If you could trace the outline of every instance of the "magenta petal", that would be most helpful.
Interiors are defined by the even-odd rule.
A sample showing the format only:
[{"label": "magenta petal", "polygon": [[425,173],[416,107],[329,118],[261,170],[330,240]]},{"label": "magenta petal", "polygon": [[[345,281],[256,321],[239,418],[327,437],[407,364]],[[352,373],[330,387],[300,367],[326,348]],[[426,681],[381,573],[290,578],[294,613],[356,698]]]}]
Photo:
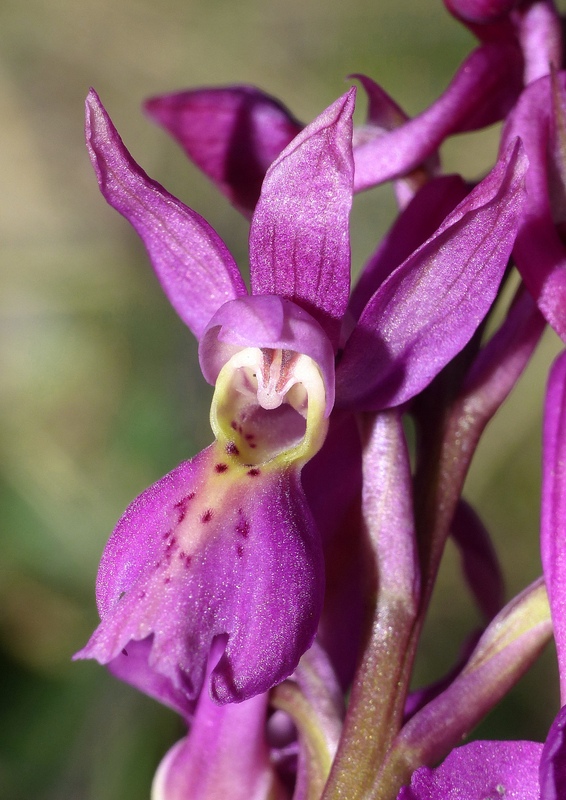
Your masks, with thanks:
[{"label": "magenta petal", "polygon": [[[566,250],[554,222],[548,183],[549,177],[549,134],[553,109],[551,78],[546,77],[530,85],[523,93],[504,130],[502,141],[504,145],[516,136],[520,136],[524,144],[530,166],[526,178],[528,199],[514,249],[515,260],[527,287],[537,302],[541,311],[549,323],[564,340],[566,339]],[[562,92],[566,91],[566,73],[562,72],[555,77]]]},{"label": "magenta petal", "polygon": [[540,800],[562,800],[566,795],[566,706],[560,710],[551,727],[542,752],[540,763]]},{"label": "magenta petal", "polygon": [[189,698],[183,689],[177,689],[171,682],[168,677],[154,670],[151,665],[151,653],[153,645],[153,635],[141,641],[131,641],[126,648],[108,664],[109,671],[116,677],[133,686],[183,716],[187,721],[191,719],[194,711],[194,698]]},{"label": "magenta petal", "polygon": [[348,302],[350,279],[349,215],[352,198],[353,165],[352,152],[352,117],[355,93],[353,89],[327,109],[297,136],[268,170],[252,222],[250,234],[251,291],[255,295],[277,295],[291,300],[303,307],[321,324],[336,348],[341,321]]},{"label": "magenta petal", "polygon": [[434,770],[423,766],[413,774],[410,787],[402,788],[397,800],[504,800],[540,800],[539,790],[538,769],[542,745],[537,743],[521,741],[508,742],[490,741],[476,741],[453,750],[443,763]]},{"label": "magenta petal", "polygon": [[[220,702],[242,700],[266,690],[289,675],[314,638],[322,603],[324,577],[320,543],[295,470],[250,469],[227,458],[216,444],[189,460],[144,492],[126,511],[103,553],[96,590],[101,623],[77,658],[94,658],[105,665],[124,658],[130,644],[154,636],[147,662],[150,669],[170,685],[170,704],[178,708],[181,695],[189,708],[200,692],[212,642],[219,637],[228,639],[225,650],[211,677],[211,694]],[[136,669],[134,684],[155,696],[155,680],[148,678],[148,686],[141,685],[150,670]],[[116,671],[129,680],[124,663]]]},{"label": "magenta petal", "polygon": [[86,133],[89,152],[101,190],[106,200],[130,222],[143,240],[157,275],[171,303],[181,318],[198,338],[215,311],[225,302],[247,293],[245,286],[234,260],[220,238],[205,220],[171,195],[161,186],[147,176],[130,155],[95,92],[91,90],[86,101]]},{"label": "magenta petal", "polygon": [[420,392],[467,343],[488,311],[495,297],[512,248],[524,199],[523,181],[527,163],[520,144],[516,143],[505,159],[500,159],[492,171],[447,218],[435,234],[391,274],[369,301],[345,347],[343,359],[337,370],[337,404],[376,410],[400,404]]},{"label": "magenta petal", "polygon": [[549,597],[556,642],[561,684],[561,696],[564,704],[566,696],[566,353],[562,353],[555,362],[550,373],[546,396],[544,424],[541,529],[541,553],[545,580]]},{"label": "magenta petal", "polygon": [[235,206],[251,216],[260,194],[262,181],[269,166],[300,131],[303,126],[293,118],[289,111],[274,98],[251,86],[245,85],[192,90],[152,98],[145,103],[146,112],[176,139],[190,159],[210,178]]},{"label": "magenta petal", "polygon": [[435,178],[425,184],[397,219],[380,245],[363,270],[358,281],[353,290],[349,309],[357,320],[364,307],[378,288],[392,272],[433,234],[456,205],[464,199],[471,189],[459,175],[448,175]]},{"label": "magenta petal", "polygon": [[228,800],[275,800],[286,797],[277,781],[271,764],[265,734],[267,711],[267,695],[261,695],[241,703],[217,706],[206,693],[202,693],[197,710],[188,736],[176,744],[167,754],[159,766],[152,788],[152,800],[210,800],[224,798]]},{"label": "magenta petal", "polygon": [[462,65],[444,94],[425,111],[399,128],[387,134],[378,136],[371,141],[355,149],[355,191],[360,191],[408,173],[434,153],[445,138],[455,133],[484,127],[502,118],[512,106],[522,88],[522,60],[518,47],[505,43],[485,44],[475,50]]}]

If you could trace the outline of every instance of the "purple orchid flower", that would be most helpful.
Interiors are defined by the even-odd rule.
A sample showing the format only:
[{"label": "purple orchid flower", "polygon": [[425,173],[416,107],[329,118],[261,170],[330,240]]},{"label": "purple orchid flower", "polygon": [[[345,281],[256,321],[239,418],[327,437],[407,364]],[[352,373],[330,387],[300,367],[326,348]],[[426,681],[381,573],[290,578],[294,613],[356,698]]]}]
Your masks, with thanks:
[{"label": "purple orchid flower", "polygon": [[348,226],[353,184],[352,127],[353,89],[306,127],[268,169],[250,228],[251,295],[222,241],[204,220],[151,180],[131,158],[94,91],[87,99],[87,137],[92,161],[105,199],[129,220],[145,243],[158,276],[174,308],[199,340],[199,357],[204,376],[215,388],[210,417],[216,442],[142,493],[125,512],[103,554],[97,584],[97,600],[102,622],[77,658],[95,658],[120,676],[189,717],[203,686],[210,649],[219,642],[224,648],[207,681],[216,702],[241,701],[266,691],[289,676],[315,636],[323,602],[324,570],[321,540],[301,483],[300,470],[323,447],[335,398],[341,414],[398,406],[417,394],[470,339],[495,297],[512,246],[523,197],[524,155],[516,143],[489,174],[446,218],[432,236],[406,258],[394,247],[389,276],[368,297],[352,330],[349,314],[350,260]]},{"label": "purple orchid flower", "polygon": [[401,790],[397,800],[444,800],[452,796],[467,800],[486,798],[513,797],[519,800],[559,800],[566,796],[566,643],[566,562],[564,557],[566,542],[564,506],[566,502],[566,472],[564,468],[566,453],[566,353],[562,353],[555,363],[549,377],[545,406],[541,530],[542,559],[558,655],[562,707],[552,724],[545,744],[525,741],[505,742],[478,741],[455,749],[437,769],[423,767],[414,773],[410,786]]}]

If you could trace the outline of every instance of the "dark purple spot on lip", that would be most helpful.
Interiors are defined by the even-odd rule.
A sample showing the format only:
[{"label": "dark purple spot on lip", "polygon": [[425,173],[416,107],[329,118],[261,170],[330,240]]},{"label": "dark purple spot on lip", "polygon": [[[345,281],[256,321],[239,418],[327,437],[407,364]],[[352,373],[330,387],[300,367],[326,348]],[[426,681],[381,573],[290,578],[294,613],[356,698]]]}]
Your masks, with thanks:
[{"label": "dark purple spot on lip", "polygon": [[138,596],[139,601],[140,600],[142,600],[146,597],[146,593],[145,591],[141,591]]},{"label": "dark purple spot on lip", "polygon": [[202,523],[206,523],[210,522],[213,516],[213,509],[207,509],[201,516],[201,521]]},{"label": "dark purple spot on lip", "polygon": [[242,545],[238,545],[237,548],[237,554],[240,559],[243,555],[244,549]]},{"label": "dark purple spot on lip", "polygon": [[247,440],[245,441],[251,442],[255,437],[255,435],[251,433],[246,433],[244,437]]},{"label": "dark purple spot on lip", "polygon": [[230,442],[226,445],[225,449],[227,454],[230,455],[234,455],[238,456],[239,455],[239,451],[235,443],[234,442]]},{"label": "dark purple spot on lip", "polygon": [[181,550],[178,555],[178,557],[180,560],[184,560],[186,555],[184,551]]},{"label": "dark purple spot on lip", "polygon": [[251,477],[257,477],[259,474],[260,476],[260,470],[257,468],[253,468],[249,470],[248,470],[247,474]]},{"label": "dark purple spot on lip", "polygon": [[190,493],[173,505],[178,512],[178,522],[182,522],[186,515],[189,502],[195,497],[196,493],[191,491]]},{"label": "dark purple spot on lip", "polygon": [[228,469],[228,465],[224,463],[217,463],[215,466],[215,471],[218,473],[223,473],[227,471]]},{"label": "dark purple spot on lip", "polygon": [[127,650],[124,648],[123,647],[122,651],[121,651],[124,656],[128,656]]},{"label": "dark purple spot on lip", "polygon": [[192,560],[192,557],[189,555],[187,555],[185,559],[185,568],[189,568],[191,564]]},{"label": "dark purple spot on lip", "polygon": [[166,552],[170,550],[177,544],[177,540],[175,536],[172,536],[168,543],[167,544],[166,548]]},{"label": "dark purple spot on lip", "polygon": [[166,585],[170,583],[171,582],[171,578],[172,577],[168,576],[164,578],[164,584]]},{"label": "dark purple spot on lip", "polygon": [[245,538],[249,537],[250,529],[250,523],[246,518],[241,518],[238,522],[236,526],[236,533]]},{"label": "dark purple spot on lip", "polygon": [[249,444],[250,448],[254,449],[258,446],[255,443],[251,442]]}]

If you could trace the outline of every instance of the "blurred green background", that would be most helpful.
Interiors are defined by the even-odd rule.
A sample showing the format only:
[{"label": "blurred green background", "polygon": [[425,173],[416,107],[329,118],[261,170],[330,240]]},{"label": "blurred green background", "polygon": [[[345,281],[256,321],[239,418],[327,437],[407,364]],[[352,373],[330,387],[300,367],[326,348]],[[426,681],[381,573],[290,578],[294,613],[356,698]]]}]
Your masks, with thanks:
[{"label": "blurred green background", "polygon": [[[0,9],[0,172],[3,190],[0,194],[0,492],[0,799],[8,800],[142,800],[146,797],[158,759],[183,732],[175,716],[108,676],[98,664],[70,661],[97,623],[93,592],[98,560],[109,533],[128,502],[146,486],[210,442],[208,411],[211,391],[199,374],[194,341],[163,297],[135,234],[100,197],[83,142],[82,105],[88,87],[96,87],[130,150],[147,171],[212,223],[245,267],[247,224],[185,160],[173,142],[141,116],[140,103],[147,96],[191,86],[251,82],[280,97],[300,119],[308,121],[345,90],[348,73],[365,72],[376,79],[413,115],[437,97],[473,44],[472,37],[445,12],[440,0],[353,0],[349,2],[302,0],[108,0],[3,0]],[[538,529],[540,411],[547,367],[560,345],[549,334],[521,386],[486,435],[467,490],[493,531],[507,572],[509,596],[539,574]],[[478,621],[463,588],[451,549],[425,640],[417,678],[429,680],[449,665],[465,635]],[[551,649],[541,663],[480,730],[482,736],[542,738],[558,706]],[[356,198],[352,226],[354,267],[358,270],[396,213],[390,186]],[[491,165],[497,150],[497,129],[451,141],[443,151],[446,168],[475,178]]]}]

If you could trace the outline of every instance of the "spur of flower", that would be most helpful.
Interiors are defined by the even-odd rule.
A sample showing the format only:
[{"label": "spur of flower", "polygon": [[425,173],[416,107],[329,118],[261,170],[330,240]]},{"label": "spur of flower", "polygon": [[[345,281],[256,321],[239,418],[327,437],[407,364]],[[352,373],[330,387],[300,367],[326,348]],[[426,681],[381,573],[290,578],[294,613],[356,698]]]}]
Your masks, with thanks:
[{"label": "spur of flower", "polygon": [[[353,190],[352,123],[355,90],[350,90],[297,135],[268,168],[250,227],[250,294],[225,244],[205,220],[148,177],[128,153],[95,92],[87,98],[87,143],[101,189],[107,201],[129,220],[143,240],[162,285],[177,313],[198,338],[202,374],[215,387],[210,416],[215,442],[142,493],[123,514],[103,554],[97,582],[97,602],[102,622],[77,658],[95,658],[124,679],[190,718],[204,684],[217,702],[241,701],[264,692],[290,675],[315,637],[323,605],[325,576],[322,539],[310,509],[326,504],[329,517],[336,501],[327,493],[323,475],[343,469],[335,447],[329,452],[330,466],[324,469],[325,439],[335,404],[341,416],[403,404],[423,389],[471,338],[494,299],[510,253],[523,200],[524,156],[519,144],[513,143],[489,175],[469,193],[448,182],[452,210],[433,233],[416,240],[409,221],[421,212],[427,219],[430,194],[414,199],[388,240],[371,261],[357,290],[350,299],[350,255],[348,222]],[[301,482],[301,469],[316,456],[321,479],[311,472],[308,500]],[[213,670],[206,672],[212,646],[217,656]]]}]

